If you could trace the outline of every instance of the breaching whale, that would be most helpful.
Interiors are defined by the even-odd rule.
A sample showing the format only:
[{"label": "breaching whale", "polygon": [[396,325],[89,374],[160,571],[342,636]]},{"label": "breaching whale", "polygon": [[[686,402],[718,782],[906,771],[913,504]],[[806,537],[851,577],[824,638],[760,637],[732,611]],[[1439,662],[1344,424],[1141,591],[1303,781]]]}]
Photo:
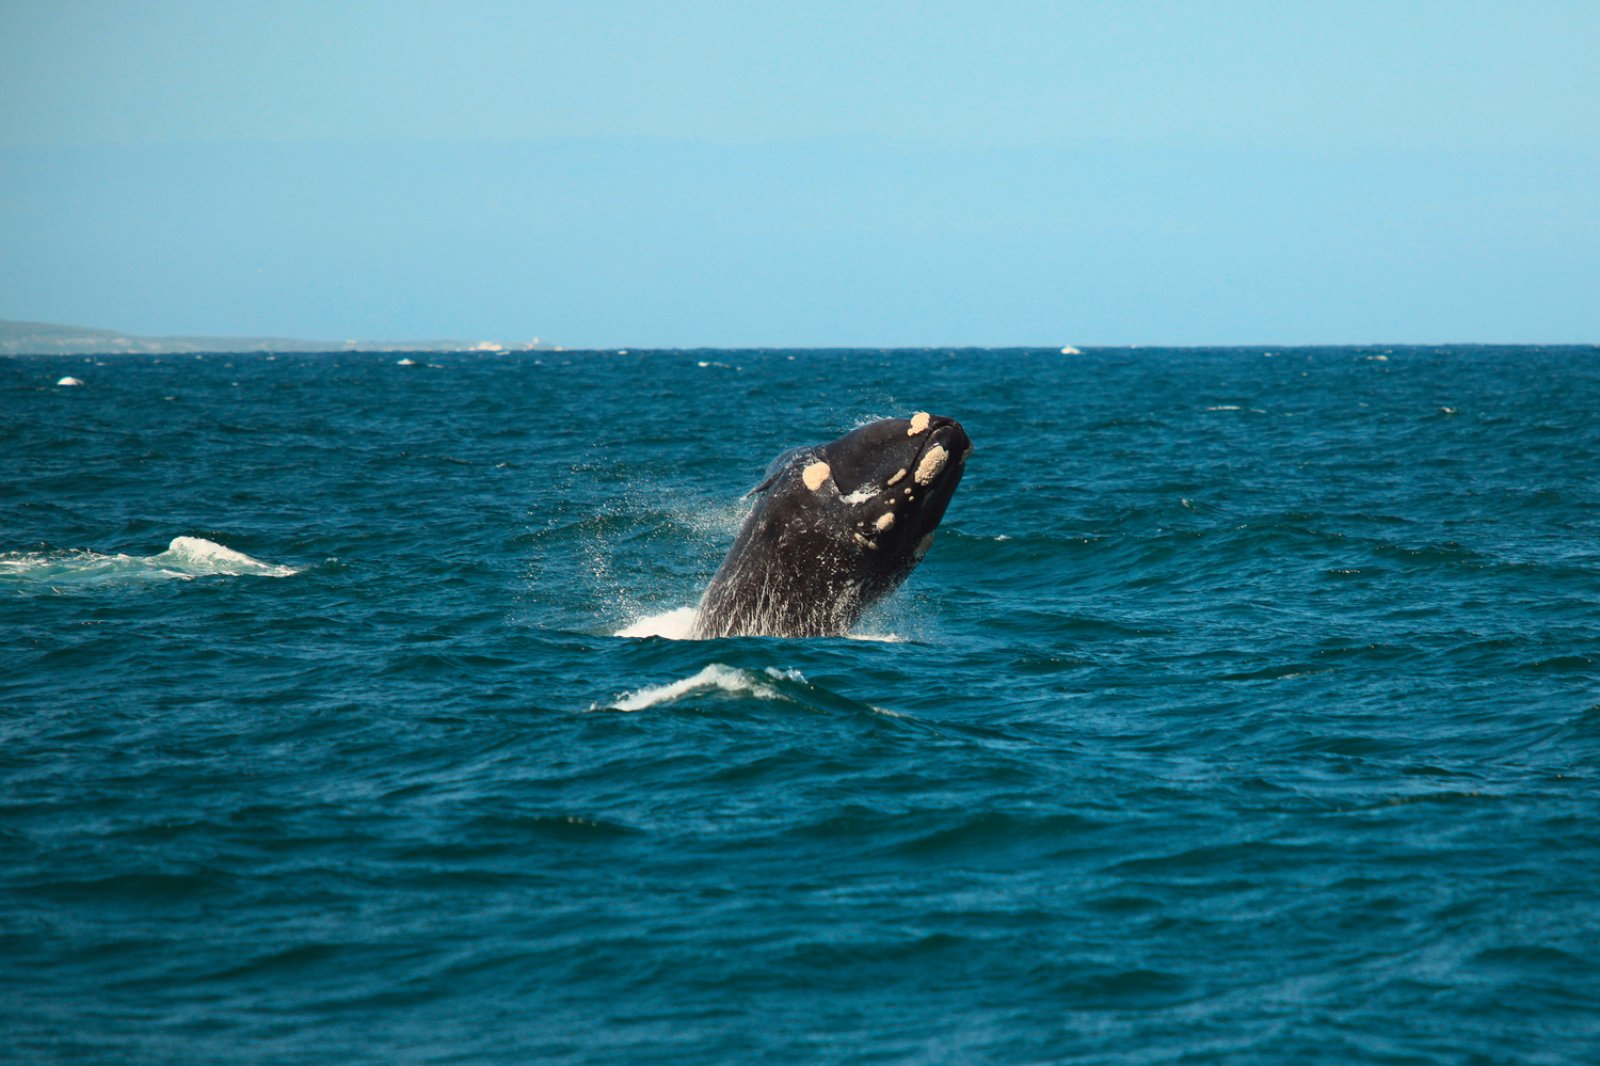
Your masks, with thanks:
[{"label": "breaching whale", "polygon": [[961,425],[952,419],[919,412],[909,419],[885,419],[865,425],[828,444],[792,449],[773,461],[764,480],[749,495],[760,497],[701,600],[692,635],[699,638],[751,635],[798,637],[846,634],[865,609],[898,586],[922,558],[960,480],[971,444]]}]

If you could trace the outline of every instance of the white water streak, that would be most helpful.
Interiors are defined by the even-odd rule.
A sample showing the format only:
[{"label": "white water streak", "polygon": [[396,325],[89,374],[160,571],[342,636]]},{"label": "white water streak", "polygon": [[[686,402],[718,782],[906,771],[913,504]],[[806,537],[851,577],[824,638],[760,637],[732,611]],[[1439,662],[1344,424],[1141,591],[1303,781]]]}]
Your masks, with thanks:
[{"label": "white water streak", "polygon": [[165,580],[189,580],[209,576],[231,576],[288,577],[301,572],[296,568],[263,562],[205,538],[182,536],[173,539],[165,551],[149,556],[111,555],[86,550],[0,553],[0,576],[26,585],[52,587],[131,584]]},{"label": "white water streak", "polygon": [[[636,711],[671,702],[691,693],[712,690],[764,699],[783,699],[782,693],[763,679],[761,674],[713,663],[689,677],[661,685],[645,687],[634,692],[622,694],[609,704],[591,706],[590,710]],[[763,673],[770,679],[804,681],[804,677],[794,670],[781,671],[768,667]]]}]

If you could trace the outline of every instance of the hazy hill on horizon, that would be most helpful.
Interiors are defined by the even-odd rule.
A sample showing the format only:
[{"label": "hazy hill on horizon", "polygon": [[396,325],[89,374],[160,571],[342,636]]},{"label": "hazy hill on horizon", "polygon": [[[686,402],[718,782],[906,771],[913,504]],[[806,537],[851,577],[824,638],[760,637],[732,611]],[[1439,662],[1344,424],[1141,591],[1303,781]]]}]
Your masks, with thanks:
[{"label": "hazy hill on horizon", "polygon": [[527,350],[544,347],[537,338],[530,342],[513,344],[484,341],[442,340],[373,341],[348,340],[335,342],[273,337],[139,336],[109,330],[62,324],[0,320],[0,355],[180,354],[270,352]]}]

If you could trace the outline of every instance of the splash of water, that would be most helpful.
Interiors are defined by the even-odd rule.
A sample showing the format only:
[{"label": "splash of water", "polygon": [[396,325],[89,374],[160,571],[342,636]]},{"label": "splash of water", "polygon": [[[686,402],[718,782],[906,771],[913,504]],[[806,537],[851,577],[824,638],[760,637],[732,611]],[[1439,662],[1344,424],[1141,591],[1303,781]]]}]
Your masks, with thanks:
[{"label": "splash of water", "polygon": [[69,587],[128,585],[170,580],[189,580],[211,576],[250,576],[283,578],[302,572],[297,568],[264,562],[205,538],[180,536],[173,539],[166,550],[147,557],[122,554],[105,554],[88,550],[64,550],[0,553],[0,579],[27,587],[58,589]]}]

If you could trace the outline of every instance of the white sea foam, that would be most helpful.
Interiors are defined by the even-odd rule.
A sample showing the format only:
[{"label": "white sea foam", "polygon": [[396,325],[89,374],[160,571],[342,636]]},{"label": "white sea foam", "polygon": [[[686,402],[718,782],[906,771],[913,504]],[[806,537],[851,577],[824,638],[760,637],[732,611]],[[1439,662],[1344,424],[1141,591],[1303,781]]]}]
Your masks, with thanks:
[{"label": "white sea foam", "polygon": [[[691,640],[698,613],[697,607],[683,607],[638,618],[616,632],[613,636],[629,638],[642,638],[655,637],[672,640]],[[908,639],[895,633],[852,632],[845,635],[847,639],[866,642],[889,643],[902,643]]]},{"label": "white sea foam", "polygon": [[197,537],[181,536],[173,539],[165,551],[149,556],[106,554],[86,550],[0,553],[0,578],[27,586],[54,588],[130,584],[169,580],[189,580],[209,576],[241,576],[286,577],[300,572],[297,568],[266,563],[212,541]]},{"label": "white sea foam", "polygon": [[204,575],[286,577],[300,573],[296,568],[262,562],[240,552],[204,538],[181,536],[172,540],[167,550],[149,558],[150,563],[179,570],[193,576]]},{"label": "white sea foam", "polygon": [[699,611],[694,607],[683,607],[637,619],[617,632],[615,636],[632,638],[657,637],[674,640],[689,640]]},{"label": "white sea foam", "polygon": [[691,693],[712,690],[764,699],[780,699],[784,697],[769,681],[805,681],[799,671],[768,668],[760,673],[712,663],[688,678],[623,694],[607,705],[593,705],[589,710],[637,711],[675,701]]}]

